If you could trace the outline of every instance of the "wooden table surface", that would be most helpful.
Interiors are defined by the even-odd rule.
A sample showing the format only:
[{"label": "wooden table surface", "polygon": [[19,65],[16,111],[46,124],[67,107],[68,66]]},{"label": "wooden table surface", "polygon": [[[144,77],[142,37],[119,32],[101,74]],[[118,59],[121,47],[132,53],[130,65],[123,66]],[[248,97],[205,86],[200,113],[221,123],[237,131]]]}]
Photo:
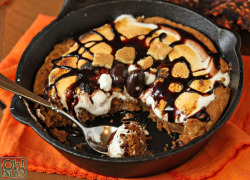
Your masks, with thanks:
[{"label": "wooden table surface", "polygon": [[[0,7],[0,61],[7,55],[19,39],[29,27],[36,18],[39,13],[47,14],[48,15],[57,16],[59,13],[63,3],[63,0],[9,0],[8,3]],[[49,174],[45,173],[31,172],[28,171],[27,179],[36,180],[45,180],[43,179],[50,180],[50,179],[57,180],[76,180],[80,178],[75,178],[69,177],[65,175]],[[2,113],[0,109],[0,121],[1,119]],[[4,0],[0,0],[0,5]]]}]

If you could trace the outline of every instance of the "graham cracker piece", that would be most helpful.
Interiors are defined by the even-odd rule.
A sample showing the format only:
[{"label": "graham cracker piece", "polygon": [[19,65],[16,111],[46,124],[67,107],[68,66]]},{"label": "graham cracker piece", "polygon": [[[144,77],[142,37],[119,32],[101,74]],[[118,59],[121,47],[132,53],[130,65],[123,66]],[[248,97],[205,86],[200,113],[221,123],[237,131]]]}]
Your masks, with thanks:
[{"label": "graham cracker piece", "polygon": [[150,56],[149,56],[145,58],[140,60],[140,61],[137,62],[137,64],[141,66],[143,70],[144,70],[151,67],[153,64],[153,58]]},{"label": "graham cracker piece", "polygon": [[188,68],[185,63],[184,63],[179,62],[175,64],[172,70],[172,76],[174,77],[181,78],[185,78],[185,79],[189,77],[189,73],[190,73]]},{"label": "graham cracker piece", "polygon": [[150,45],[150,47],[147,53],[147,54],[152,56],[155,60],[164,60],[169,53],[172,49],[170,46],[166,45],[163,43],[158,39],[154,40]]},{"label": "graham cracker piece", "polygon": [[115,58],[116,60],[126,64],[132,64],[134,62],[135,56],[135,49],[132,47],[124,47],[118,50],[117,51],[115,55]]},{"label": "graham cracker piece", "polygon": [[99,53],[95,53],[94,55],[93,66],[105,67],[109,69],[111,69],[113,62],[113,56],[109,54]]},{"label": "graham cracker piece", "polygon": [[180,92],[183,88],[181,84],[177,83],[171,83],[168,88],[171,92]]}]

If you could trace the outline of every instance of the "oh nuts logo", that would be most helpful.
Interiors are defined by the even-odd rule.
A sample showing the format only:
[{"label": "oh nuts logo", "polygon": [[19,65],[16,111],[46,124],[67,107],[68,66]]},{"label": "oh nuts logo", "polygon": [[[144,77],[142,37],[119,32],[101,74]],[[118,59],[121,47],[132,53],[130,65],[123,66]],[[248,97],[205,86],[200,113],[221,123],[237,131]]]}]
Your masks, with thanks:
[{"label": "oh nuts logo", "polygon": [[1,163],[0,162],[1,166],[0,177],[1,180],[14,179],[20,180],[27,179],[27,159],[24,157],[3,157],[0,159]]}]

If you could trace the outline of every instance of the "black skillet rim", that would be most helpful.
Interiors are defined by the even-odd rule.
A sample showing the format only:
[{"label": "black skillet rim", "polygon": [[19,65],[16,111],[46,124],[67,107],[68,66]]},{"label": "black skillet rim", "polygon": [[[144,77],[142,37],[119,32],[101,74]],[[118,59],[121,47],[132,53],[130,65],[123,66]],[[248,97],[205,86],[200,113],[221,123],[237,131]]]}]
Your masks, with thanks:
[{"label": "black skillet rim", "polygon": [[[187,144],[183,146],[176,149],[170,150],[166,152],[157,153],[152,156],[140,157],[118,158],[103,157],[99,155],[95,155],[87,156],[83,153],[61,143],[50,136],[47,140],[45,136],[44,138],[44,133],[48,134],[42,129],[38,129],[34,127],[28,123],[37,134],[50,144],[59,149],[68,153],[82,158],[89,159],[102,162],[127,163],[140,162],[144,162],[161,159],[168,157],[186,150],[190,148],[203,141],[215,133],[229,118],[234,111],[239,102],[243,87],[243,64],[242,59],[240,53],[240,38],[238,34],[231,30],[228,30],[224,28],[220,28],[212,21],[206,17],[190,9],[173,3],[165,2],[160,1],[146,0],[148,2],[161,4],[166,3],[172,4],[179,7],[187,10],[197,16],[201,16],[217,27],[219,31],[224,30],[232,32],[237,40],[234,50],[236,54],[238,61],[240,71],[239,74],[239,83],[237,91],[235,98],[230,107],[227,107],[227,113],[222,115],[215,125],[207,132],[201,136]],[[28,54],[28,50],[32,47],[34,43],[41,35],[44,32],[63,18],[57,20],[57,19],[47,26],[40,32],[34,37],[26,49],[22,56],[17,69],[15,82],[19,84],[20,82],[16,80],[18,79],[26,56]],[[97,3],[81,8],[75,11],[78,11],[84,8],[85,9],[94,6],[111,3],[119,3],[119,1],[109,1],[107,2]],[[18,114],[15,114],[15,110],[12,108],[14,103],[12,102],[11,105],[11,114],[16,118],[14,119],[19,119]],[[134,1],[141,2],[141,0],[127,0],[130,1]],[[36,123],[34,119],[31,118],[33,122]],[[75,12],[73,11],[68,14]]]}]

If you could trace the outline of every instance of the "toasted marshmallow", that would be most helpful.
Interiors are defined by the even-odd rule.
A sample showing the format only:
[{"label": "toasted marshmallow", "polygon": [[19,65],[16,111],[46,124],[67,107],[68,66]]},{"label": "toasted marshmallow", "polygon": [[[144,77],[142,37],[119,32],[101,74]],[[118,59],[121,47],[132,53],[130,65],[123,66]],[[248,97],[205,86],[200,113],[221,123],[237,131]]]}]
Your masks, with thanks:
[{"label": "toasted marshmallow", "polygon": [[[176,117],[175,122],[183,123],[187,121],[187,117],[188,118],[193,115],[204,107],[206,107],[215,99],[215,95],[213,94],[206,96],[202,96],[196,93],[195,93],[184,92],[177,98],[175,104],[178,110],[180,110],[181,114],[180,118]],[[192,99],[192,101],[189,100]]]},{"label": "toasted marshmallow", "polygon": [[121,137],[122,134],[125,135],[131,132],[129,131],[131,130],[126,129],[125,125],[123,123],[123,125],[119,127],[115,133],[115,134],[112,141],[111,142],[108,148],[108,156],[113,157],[122,157],[124,153],[124,147],[122,145],[124,144],[124,140]]},{"label": "toasted marshmallow", "polygon": [[[145,80],[144,88],[149,87],[151,85],[149,89],[144,89],[140,97],[141,101],[151,107],[156,116],[166,121],[169,120],[168,111],[179,111],[181,116],[175,119],[175,123],[185,123],[187,119],[196,113],[204,107],[208,106],[215,98],[215,96],[212,90],[216,81],[222,82],[224,86],[228,86],[230,82],[230,77],[228,71],[215,68],[215,64],[212,57],[203,46],[191,39],[183,39],[182,33],[175,28],[167,27],[160,25],[143,23],[143,19],[138,23],[133,16],[124,14],[116,18],[114,25],[106,24],[92,31],[81,36],[79,39],[81,43],[75,43],[56,64],[57,66],[50,72],[48,85],[54,85],[51,91],[54,98],[59,97],[62,105],[68,109],[66,95],[69,87],[77,81],[79,77],[73,73],[72,76],[64,76],[66,78],[58,79],[71,71],[69,69],[76,69],[80,71],[84,71],[84,65],[91,62],[93,59],[92,65],[96,68],[102,67],[101,70],[105,69],[100,76],[92,76],[94,83],[98,82],[99,86],[93,86],[95,91],[91,94],[75,88],[75,92],[78,97],[78,101],[74,108],[77,114],[83,108],[92,114],[97,116],[106,114],[109,112],[112,100],[115,98],[126,100],[138,101],[138,98],[132,98],[128,93],[125,88],[112,87],[112,79],[108,69],[112,68],[114,61],[125,64],[128,69],[128,75],[136,69],[140,69],[144,70]],[[168,93],[179,93],[172,108],[164,98],[158,99],[152,95],[153,89],[156,91],[164,91],[156,87],[158,83],[168,83],[164,90]],[[133,47],[134,39],[130,41],[133,37],[141,43],[145,43],[145,56],[138,55],[137,51],[138,47]],[[119,36],[116,40],[121,40],[120,45],[118,42],[118,47],[111,47],[112,43],[107,42],[114,40],[115,36],[114,26]],[[193,78],[195,76],[191,84],[182,83],[181,79]],[[78,52],[79,56],[70,56],[71,52]],[[172,48],[171,44],[177,41],[180,41]],[[198,93],[190,93],[190,89],[196,90]],[[169,65],[168,59],[175,65]],[[167,60],[160,63],[155,60]],[[196,77],[203,75],[200,80]],[[138,89],[136,83],[134,89]],[[202,94],[209,92],[209,95]],[[167,81],[172,79],[173,82]],[[160,96],[164,96],[163,92]]]},{"label": "toasted marshmallow", "polygon": [[215,76],[210,79],[204,80],[194,80],[190,85],[191,88],[203,93],[205,93],[209,91],[214,87],[214,83],[217,81],[218,81],[222,82],[225,87],[227,87],[228,86],[230,82],[230,78],[229,73],[223,73],[222,74],[221,69]]},{"label": "toasted marshmallow", "polygon": [[119,16],[115,20],[115,26],[118,32],[122,34],[127,38],[129,39],[140,35],[144,35],[148,34],[151,30],[155,29],[158,27],[154,24],[149,24],[137,22],[135,18],[131,15],[125,15],[127,14]]},{"label": "toasted marshmallow", "polygon": [[111,105],[112,100],[115,98],[119,98],[124,100],[127,98],[121,93],[115,92],[110,95],[110,93],[104,93],[104,92],[100,90],[96,90],[91,96],[92,101],[91,101],[88,93],[82,93],[78,95],[79,99],[78,103],[75,105],[74,109],[77,115],[80,111],[81,108],[85,109],[92,114],[98,116],[106,114],[110,111]]},{"label": "toasted marshmallow", "polygon": [[198,70],[202,69],[206,69],[208,66],[209,59],[208,59],[205,61],[203,61],[199,54],[197,54],[195,50],[194,50],[189,46],[185,44],[180,44],[182,45],[178,45],[174,46],[173,50],[171,51],[169,55],[169,59],[172,61],[181,57],[183,57],[190,63],[192,72],[198,71]]}]

